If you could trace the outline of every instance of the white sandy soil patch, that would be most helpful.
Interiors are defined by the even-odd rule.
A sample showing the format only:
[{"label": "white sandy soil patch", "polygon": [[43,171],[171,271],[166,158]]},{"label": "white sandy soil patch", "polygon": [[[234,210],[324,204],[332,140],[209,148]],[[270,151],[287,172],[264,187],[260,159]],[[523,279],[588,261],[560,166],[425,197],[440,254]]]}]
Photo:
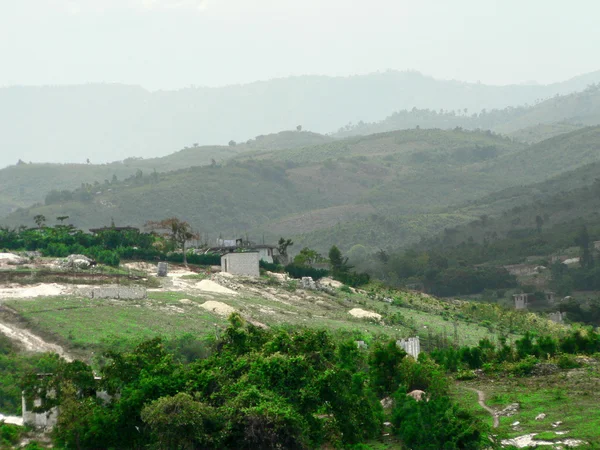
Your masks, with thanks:
[{"label": "white sandy soil patch", "polygon": [[351,310],[348,313],[354,317],[361,318],[366,318],[370,319],[381,320],[382,316],[379,314],[374,312],[368,311],[359,308],[355,308]]},{"label": "white sandy soil patch", "polygon": [[0,288],[0,299],[29,298],[44,296],[49,297],[60,295],[66,291],[65,286],[53,283],[51,284],[41,284],[33,286],[21,287],[23,286],[15,287]]},{"label": "white sandy soil patch", "polygon": [[226,317],[235,312],[234,308],[224,303],[216,301],[208,301],[203,304],[199,306],[203,308],[218,315]]},{"label": "white sandy soil patch", "polygon": [[195,287],[203,291],[224,294],[233,295],[237,295],[237,292],[227,288],[211,280],[202,280],[196,284]]},{"label": "white sandy soil patch", "polygon": [[22,417],[12,416],[6,416],[0,413],[0,422],[3,422],[7,424],[11,424],[21,426],[23,426],[23,421]]},{"label": "white sandy soil patch", "polygon": [[509,445],[514,446],[518,448],[525,448],[541,446],[551,446],[563,448],[562,446],[565,445],[569,447],[577,447],[587,443],[583,441],[575,439],[567,439],[559,441],[553,441],[535,440],[536,433],[532,433],[511,439],[503,440],[501,445]]},{"label": "white sandy soil patch", "polygon": [[11,324],[0,324],[0,332],[4,334],[11,339],[20,343],[26,350],[36,352],[50,352],[57,353],[68,361],[72,361],[72,359],[64,350],[61,346],[45,342],[43,339],[35,335],[28,330],[17,327]]}]

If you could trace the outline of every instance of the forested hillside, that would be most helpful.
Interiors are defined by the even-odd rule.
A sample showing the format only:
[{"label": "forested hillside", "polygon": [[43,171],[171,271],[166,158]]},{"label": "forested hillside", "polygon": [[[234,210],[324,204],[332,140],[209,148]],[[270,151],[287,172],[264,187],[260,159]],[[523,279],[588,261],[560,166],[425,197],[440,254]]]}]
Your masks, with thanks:
[{"label": "forested hillside", "polygon": [[353,138],[305,148],[244,153],[224,164],[186,169],[174,172],[145,174],[122,181],[110,181],[101,187],[86,185],[74,192],[51,192],[42,206],[18,211],[2,221],[9,225],[32,224],[34,215],[42,214],[49,218],[68,214],[73,224],[82,228],[112,223],[140,225],[146,221],[175,215],[191,222],[194,227],[210,237],[248,233],[256,238],[274,239],[282,235],[292,235],[299,243],[324,250],[334,242],[346,250],[359,243],[371,250],[403,246],[458,224],[470,222],[480,215],[480,210],[454,207],[506,188],[542,181],[600,158],[597,148],[599,127],[581,130],[528,147],[488,132],[425,130],[409,130]]},{"label": "forested hillside", "polygon": [[420,109],[416,108],[397,111],[380,122],[350,124],[338,130],[335,136],[342,137],[375,133],[416,127],[450,129],[457,127],[468,129],[489,129],[498,133],[507,135],[521,141],[531,143],[539,142],[557,135],[575,130],[581,127],[600,124],[600,84],[588,86],[584,91],[536,102],[534,106],[522,105],[512,105],[502,109],[471,111],[467,108],[455,110]]},{"label": "forested hillside", "polygon": [[76,189],[84,183],[93,185],[98,191],[101,186],[136,175],[141,176],[159,172],[165,172],[198,166],[220,163],[240,153],[259,149],[274,150],[307,146],[330,142],[333,138],[306,131],[286,131],[278,133],[258,136],[244,143],[237,144],[233,141],[227,146],[200,146],[196,144],[164,157],[147,159],[139,158],[131,158],[107,164],[97,164],[92,160],[87,164],[20,163],[0,170],[0,218],[19,207],[26,207],[39,202],[44,202],[45,196],[52,190],[59,191]]},{"label": "forested hillside", "polygon": [[[295,129],[300,123],[306,129],[324,133],[337,130],[342,124],[377,121],[397,110],[414,108],[469,111],[471,113],[533,103],[537,100],[583,90],[588,84],[600,82],[600,71],[580,76],[564,82],[547,85],[488,86],[484,84],[437,80],[414,72],[387,72],[347,77],[301,76],[218,88],[192,87],[175,91],[149,92],[137,86],[110,84],[92,84],[77,86],[9,87],[0,89],[0,167],[16,163],[18,159],[34,161],[84,163],[87,158],[102,162],[112,161],[129,157],[157,157],[194,142],[204,144],[225,144],[231,140],[244,141],[250,137],[280,129]],[[365,134],[407,127],[368,130]],[[422,122],[420,126],[441,126]]]}]

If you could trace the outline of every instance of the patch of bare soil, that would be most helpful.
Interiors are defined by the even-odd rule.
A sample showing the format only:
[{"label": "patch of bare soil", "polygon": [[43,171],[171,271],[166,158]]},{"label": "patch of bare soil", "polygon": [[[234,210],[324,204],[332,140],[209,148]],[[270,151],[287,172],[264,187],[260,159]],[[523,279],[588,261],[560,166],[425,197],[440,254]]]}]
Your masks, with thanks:
[{"label": "patch of bare soil", "polygon": [[73,359],[61,346],[44,341],[43,339],[30,331],[9,323],[0,323],[0,331],[12,340],[15,341],[27,351],[40,352],[51,352],[56,353],[68,361],[72,361]]},{"label": "patch of bare soil", "polygon": [[381,320],[382,316],[379,314],[374,312],[368,311],[358,308],[354,308],[348,312],[351,316],[359,318],[365,318],[370,319]]},{"label": "patch of bare soil", "polygon": [[206,279],[199,282],[194,286],[198,289],[209,292],[216,293],[231,295],[238,295],[238,293],[211,280]]},{"label": "patch of bare soil", "polygon": [[30,298],[46,296],[47,297],[57,296],[62,294],[67,290],[66,286],[54,283],[50,284],[40,284],[32,286],[11,285],[0,289],[0,299]]},{"label": "patch of bare soil", "polygon": [[224,303],[216,301],[208,301],[203,304],[199,306],[203,308],[218,315],[226,317],[235,312],[236,310],[232,307]]}]

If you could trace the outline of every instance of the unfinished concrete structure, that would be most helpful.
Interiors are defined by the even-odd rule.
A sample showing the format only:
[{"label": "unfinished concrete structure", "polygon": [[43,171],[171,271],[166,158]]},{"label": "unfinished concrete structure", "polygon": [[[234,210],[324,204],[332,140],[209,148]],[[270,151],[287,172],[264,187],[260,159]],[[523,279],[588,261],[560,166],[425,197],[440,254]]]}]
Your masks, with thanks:
[{"label": "unfinished concrete structure", "polygon": [[257,277],[260,275],[259,263],[260,259],[259,253],[253,251],[251,252],[238,252],[225,254],[221,258],[221,271],[235,275]]},{"label": "unfinished concrete structure", "polygon": [[397,340],[396,344],[414,358],[417,359],[420,353],[420,340],[418,336],[417,337],[413,337],[406,339]]},{"label": "unfinished concrete structure", "polygon": [[157,276],[162,277],[166,277],[168,273],[168,263],[164,262],[160,262],[158,263],[157,272]]},{"label": "unfinished concrete structure", "polygon": [[523,293],[519,293],[521,294],[514,294],[513,297],[515,308],[515,309],[519,310],[526,309],[529,303],[529,298],[531,294]]},{"label": "unfinished concrete structure", "polygon": [[147,299],[147,289],[142,286],[125,286],[119,285],[117,286],[99,286],[91,288],[88,293],[88,297],[92,299],[111,299],[134,300]]},{"label": "unfinished concrete structure", "polygon": [[[56,425],[59,412],[58,407],[53,407],[50,411],[37,413],[27,409],[27,403],[24,396],[22,398],[22,412],[23,424],[36,429],[51,429]],[[41,406],[41,399],[36,399],[33,404],[33,408]]]},{"label": "unfinished concrete structure", "polygon": [[559,311],[555,312],[549,313],[548,318],[552,321],[558,323],[563,323],[565,318],[566,318],[566,312],[562,312]]}]

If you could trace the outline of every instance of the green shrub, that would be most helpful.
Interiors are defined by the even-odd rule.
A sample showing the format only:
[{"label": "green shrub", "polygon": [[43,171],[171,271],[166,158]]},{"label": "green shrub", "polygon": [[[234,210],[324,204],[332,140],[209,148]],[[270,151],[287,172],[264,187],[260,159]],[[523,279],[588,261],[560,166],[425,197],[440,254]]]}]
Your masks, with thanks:
[{"label": "green shrub", "polygon": [[120,258],[118,253],[113,251],[107,250],[103,250],[98,253],[96,257],[97,262],[101,264],[107,265],[109,266],[118,267],[120,263]]},{"label": "green shrub", "polygon": [[473,371],[469,370],[460,370],[456,376],[457,381],[458,380],[464,381],[471,380],[477,378],[477,377]]},{"label": "green shrub", "polygon": [[69,249],[65,244],[61,243],[50,243],[47,248],[42,251],[43,256],[58,257],[62,258],[66,257],[70,254]]},{"label": "green shrub", "polygon": [[573,355],[563,354],[562,353],[559,357],[557,364],[561,369],[570,369],[577,368],[581,367],[581,364],[577,361]]},{"label": "green shrub", "polygon": [[532,373],[533,369],[538,362],[537,357],[530,355],[523,359],[518,362],[511,365],[510,372],[516,375],[521,376],[528,375]]},{"label": "green shrub", "polygon": [[19,426],[3,423],[5,422],[0,422],[0,441],[3,446],[10,446],[12,449],[14,445],[18,444],[23,429]]},{"label": "green shrub", "polygon": [[285,266],[285,271],[293,278],[301,279],[303,277],[310,277],[316,281],[329,275],[329,271],[322,269],[317,269],[310,267],[303,266],[299,266],[292,264],[288,264],[290,265]]}]

